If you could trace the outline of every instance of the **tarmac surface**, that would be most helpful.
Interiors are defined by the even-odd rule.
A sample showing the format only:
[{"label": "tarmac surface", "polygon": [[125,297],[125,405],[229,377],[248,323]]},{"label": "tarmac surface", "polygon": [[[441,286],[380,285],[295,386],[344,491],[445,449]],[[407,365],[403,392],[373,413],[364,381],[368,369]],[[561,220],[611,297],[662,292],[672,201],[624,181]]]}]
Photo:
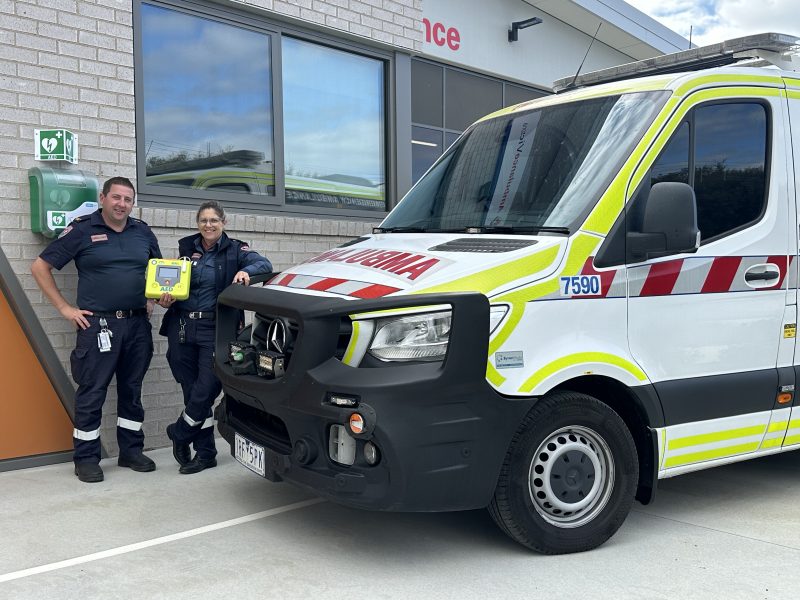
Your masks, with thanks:
[{"label": "tarmac surface", "polygon": [[220,466],[194,475],[179,475],[169,448],[148,452],[159,467],[154,473],[138,473],[116,466],[116,458],[102,461],[107,479],[100,484],[81,484],[73,474],[71,463],[0,473],[0,599],[141,599],[359,598],[382,599],[410,598],[653,599],[797,599],[800,589],[800,453],[790,452],[661,481],[655,503],[645,507],[637,503],[620,531],[606,545],[587,553],[553,557],[533,554],[509,539],[497,528],[485,510],[442,514],[372,513],[345,508],[317,498],[288,484],[272,484],[236,464],[223,440],[218,440]]}]

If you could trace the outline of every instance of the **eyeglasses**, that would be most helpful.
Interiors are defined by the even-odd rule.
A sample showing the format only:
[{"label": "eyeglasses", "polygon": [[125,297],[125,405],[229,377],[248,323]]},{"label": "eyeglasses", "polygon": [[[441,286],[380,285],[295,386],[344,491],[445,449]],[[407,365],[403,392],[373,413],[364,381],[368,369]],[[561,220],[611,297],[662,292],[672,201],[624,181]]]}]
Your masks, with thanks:
[{"label": "eyeglasses", "polygon": [[217,218],[212,218],[208,219],[201,219],[197,221],[201,225],[217,225],[221,223],[221,219]]}]

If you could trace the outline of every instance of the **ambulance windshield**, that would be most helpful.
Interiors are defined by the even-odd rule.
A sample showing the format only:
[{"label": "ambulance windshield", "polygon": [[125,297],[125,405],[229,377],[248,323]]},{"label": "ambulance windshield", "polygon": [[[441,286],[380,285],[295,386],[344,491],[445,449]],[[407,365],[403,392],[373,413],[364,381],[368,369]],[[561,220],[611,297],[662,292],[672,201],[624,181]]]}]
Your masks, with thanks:
[{"label": "ambulance windshield", "polygon": [[448,150],[380,226],[380,231],[463,231],[471,227],[486,232],[534,233],[541,231],[568,233],[580,224],[611,182],[669,96],[669,92],[638,92],[549,105],[522,113],[513,113],[478,123]]}]

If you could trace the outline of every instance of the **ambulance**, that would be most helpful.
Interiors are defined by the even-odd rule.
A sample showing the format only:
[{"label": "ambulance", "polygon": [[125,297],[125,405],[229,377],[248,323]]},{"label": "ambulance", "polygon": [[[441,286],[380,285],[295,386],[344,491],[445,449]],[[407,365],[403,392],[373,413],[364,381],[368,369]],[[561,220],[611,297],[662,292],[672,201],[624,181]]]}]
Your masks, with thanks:
[{"label": "ambulance", "polygon": [[[218,426],[239,463],[271,481],[288,481],[345,506],[388,511],[452,511],[487,507],[501,530],[533,551],[556,554],[589,550],[607,541],[623,523],[634,502],[651,503],[659,479],[800,448],[800,405],[797,398],[798,183],[800,179],[800,80],[794,35],[763,34],[559,80],[554,95],[505,109],[479,120],[439,159],[374,231],[274,276],[261,287],[230,286],[219,298],[215,369],[223,383],[224,397],[216,412]],[[241,310],[253,321],[237,339],[225,332],[235,330]]]}]

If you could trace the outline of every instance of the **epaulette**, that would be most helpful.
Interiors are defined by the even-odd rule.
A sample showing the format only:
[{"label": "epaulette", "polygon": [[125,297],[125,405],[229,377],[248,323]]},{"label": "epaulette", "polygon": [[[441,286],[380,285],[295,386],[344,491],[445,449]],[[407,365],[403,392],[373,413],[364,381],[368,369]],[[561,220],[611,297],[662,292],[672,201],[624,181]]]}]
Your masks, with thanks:
[{"label": "epaulette", "polygon": [[135,217],[129,216],[128,218],[137,223],[142,224],[149,227],[149,225],[144,221],[140,219]]},{"label": "epaulette", "polygon": [[250,247],[248,243],[238,239],[234,238],[229,238],[232,243],[237,243],[239,246],[239,251],[250,251]]}]

